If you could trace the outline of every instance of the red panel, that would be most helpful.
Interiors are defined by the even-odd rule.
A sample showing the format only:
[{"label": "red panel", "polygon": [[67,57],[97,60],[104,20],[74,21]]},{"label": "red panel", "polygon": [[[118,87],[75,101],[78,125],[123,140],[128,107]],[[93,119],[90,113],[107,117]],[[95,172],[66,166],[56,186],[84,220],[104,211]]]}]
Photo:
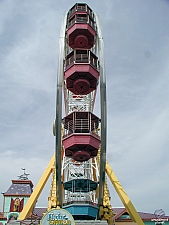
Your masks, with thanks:
[{"label": "red panel", "polygon": [[70,147],[74,145],[90,145],[94,147],[95,148],[99,148],[100,142],[100,138],[99,136],[95,136],[91,134],[78,134],[74,133],[70,135],[65,138],[63,138],[63,144],[65,149]]},{"label": "red panel", "polygon": [[11,198],[10,208],[10,212],[13,212],[14,210],[14,200],[15,199]]},{"label": "red panel", "polygon": [[74,64],[74,65],[67,69],[64,74],[65,76],[65,78],[70,78],[70,76],[71,76],[75,73],[90,73],[92,77],[96,78],[98,81],[99,76],[99,72],[94,67],[89,64]]},{"label": "red panel", "polygon": [[88,33],[89,34],[93,36],[93,38],[96,34],[95,30],[88,24],[86,23],[77,23],[75,24],[71,27],[68,29],[67,34],[69,37],[70,35],[71,34],[75,31],[77,31],[77,34],[79,30],[86,30]]},{"label": "red panel", "polygon": [[79,48],[88,49],[92,48],[94,44],[94,41],[96,33],[95,31],[89,24],[85,23],[77,23],[70,27],[67,32],[68,44],[71,48],[75,49]]},{"label": "red panel", "polygon": [[21,212],[23,210],[24,202],[24,198],[22,198],[22,200],[20,202],[19,212]]},{"label": "red panel", "polygon": [[65,77],[67,80],[66,85],[67,83],[67,89],[77,95],[80,94],[80,95],[84,95],[88,94],[97,88],[97,83],[99,76],[99,72],[95,69],[89,64],[75,64],[65,71]]}]

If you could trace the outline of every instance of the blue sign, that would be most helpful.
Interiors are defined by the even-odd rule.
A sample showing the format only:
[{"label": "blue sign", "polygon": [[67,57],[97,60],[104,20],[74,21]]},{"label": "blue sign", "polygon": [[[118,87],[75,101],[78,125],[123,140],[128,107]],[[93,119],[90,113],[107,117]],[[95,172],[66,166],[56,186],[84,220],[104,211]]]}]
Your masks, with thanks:
[{"label": "blue sign", "polygon": [[12,220],[17,220],[19,216],[19,213],[17,212],[10,212],[7,216],[7,223],[8,223]]}]

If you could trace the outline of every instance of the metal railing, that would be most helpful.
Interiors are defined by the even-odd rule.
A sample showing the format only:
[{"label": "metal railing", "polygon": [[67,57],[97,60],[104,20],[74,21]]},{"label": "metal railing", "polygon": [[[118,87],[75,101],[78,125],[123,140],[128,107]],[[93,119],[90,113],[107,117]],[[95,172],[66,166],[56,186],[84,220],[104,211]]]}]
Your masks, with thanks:
[{"label": "metal railing", "polygon": [[88,23],[95,31],[95,23],[91,18],[89,15],[85,15],[81,16],[77,14],[71,18],[68,22],[67,27],[68,29],[72,26],[77,23]]},{"label": "metal railing", "polygon": [[84,5],[80,4],[82,5],[76,4],[73,8],[69,10],[69,19],[74,13],[79,12],[86,12],[93,18],[94,17],[94,13],[93,12],[88,6],[89,5],[83,4]]},{"label": "metal railing", "polygon": [[72,133],[92,133],[94,135],[98,136],[96,132],[96,130],[98,127],[98,122],[87,120],[89,119],[77,119],[74,121],[72,120],[64,124],[64,136]]},{"label": "metal railing", "polygon": [[74,53],[75,54],[69,54],[71,55],[67,57],[65,61],[65,70],[69,68],[72,65],[76,63],[88,63],[94,67],[94,68],[98,69],[98,60],[95,56],[94,58],[94,54],[87,50],[83,52],[86,52],[84,53],[76,53],[79,52],[75,50]]}]

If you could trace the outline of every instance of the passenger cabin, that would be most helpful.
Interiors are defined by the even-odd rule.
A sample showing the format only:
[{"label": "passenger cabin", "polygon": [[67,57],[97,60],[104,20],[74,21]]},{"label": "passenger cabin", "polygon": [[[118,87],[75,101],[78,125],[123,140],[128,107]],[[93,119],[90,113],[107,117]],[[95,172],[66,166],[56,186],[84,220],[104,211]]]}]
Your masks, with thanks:
[{"label": "passenger cabin", "polygon": [[97,132],[98,127],[99,123],[99,118],[92,113],[90,112],[79,111],[75,111],[65,117],[64,120],[64,127],[63,144],[65,151],[65,155],[77,161],[82,162],[86,161],[93,157],[97,156],[98,151],[100,144],[100,138]]},{"label": "passenger cabin", "polygon": [[84,49],[91,49],[93,46],[95,41],[96,33],[96,29],[95,25],[94,14],[87,4],[77,3],[69,10],[67,21],[67,35],[68,45],[73,49],[83,48]]},{"label": "passenger cabin", "polygon": [[99,69],[98,60],[97,56],[93,54],[90,50],[85,50],[81,49],[83,50],[74,50],[69,54],[66,57],[65,62],[65,66],[64,77],[65,75],[67,89],[74,93],[76,95],[86,95],[95,90],[97,87],[99,76]]}]

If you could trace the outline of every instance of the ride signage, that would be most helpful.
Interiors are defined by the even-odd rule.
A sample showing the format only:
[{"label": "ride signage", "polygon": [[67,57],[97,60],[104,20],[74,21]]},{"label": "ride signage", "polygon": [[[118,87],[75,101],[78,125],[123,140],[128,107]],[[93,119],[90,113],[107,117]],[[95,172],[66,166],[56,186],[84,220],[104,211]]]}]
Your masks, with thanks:
[{"label": "ride signage", "polygon": [[40,225],[75,225],[75,223],[74,219],[70,213],[66,210],[62,209],[51,209],[53,210],[48,211],[43,217],[41,221]]}]

